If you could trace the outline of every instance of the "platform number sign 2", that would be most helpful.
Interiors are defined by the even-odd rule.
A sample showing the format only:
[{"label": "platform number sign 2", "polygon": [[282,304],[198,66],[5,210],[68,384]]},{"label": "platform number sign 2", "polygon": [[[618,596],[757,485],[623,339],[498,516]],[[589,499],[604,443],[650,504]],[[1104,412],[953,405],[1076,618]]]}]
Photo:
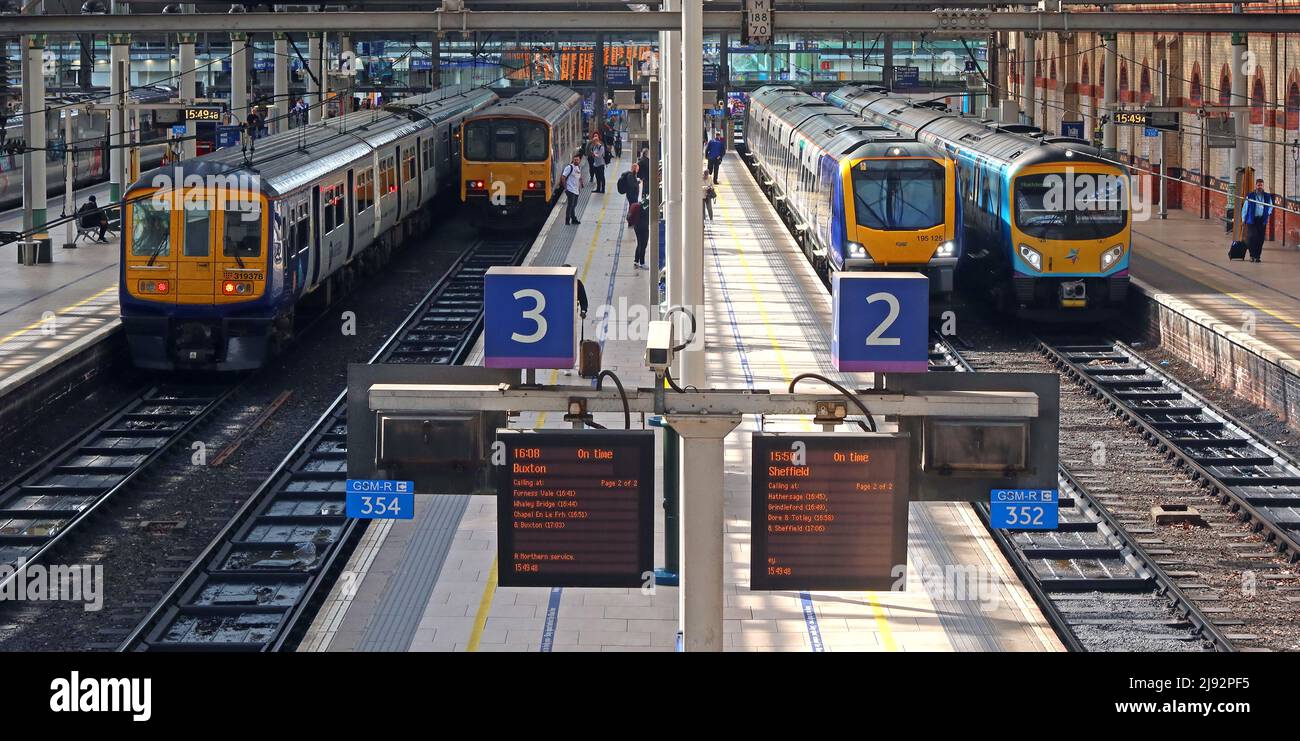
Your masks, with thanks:
[{"label": "platform number sign 2", "polygon": [[577,284],[576,269],[569,267],[493,267],[485,274],[484,293],[484,366],[494,368],[539,369],[571,369],[576,362],[578,337],[577,316]]},{"label": "platform number sign 2", "polygon": [[920,273],[836,273],[833,282],[833,358],[837,370],[848,372],[923,372],[927,370],[929,351],[927,337],[929,288],[928,279]]}]

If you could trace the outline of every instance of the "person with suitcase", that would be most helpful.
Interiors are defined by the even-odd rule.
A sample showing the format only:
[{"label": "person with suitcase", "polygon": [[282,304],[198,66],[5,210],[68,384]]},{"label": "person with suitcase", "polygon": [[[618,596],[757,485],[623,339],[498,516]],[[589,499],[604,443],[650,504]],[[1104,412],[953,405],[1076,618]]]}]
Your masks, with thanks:
[{"label": "person with suitcase", "polygon": [[1242,211],[1242,222],[1245,227],[1246,246],[1249,252],[1251,261],[1257,263],[1261,262],[1262,247],[1265,240],[1267,227],[1273,211],[1273,200],[1271,195],[1264,190],[1264,179],[1256,179],[1256,189],[1246,197]]}]

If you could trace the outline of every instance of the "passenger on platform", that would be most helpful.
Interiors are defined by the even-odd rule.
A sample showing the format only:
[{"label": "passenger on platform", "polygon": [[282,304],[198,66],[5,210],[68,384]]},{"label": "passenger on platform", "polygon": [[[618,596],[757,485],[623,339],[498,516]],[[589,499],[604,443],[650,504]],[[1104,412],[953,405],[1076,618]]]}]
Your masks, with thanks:
[{"label": "passenger on platform", "polygon": [[565,195],[567,200],[565,216],[567,225],[576,225],[581,223],[575,212],[579,196],[585,184],[581,168],[581,153],[574,153],[571,162],[561,173],[565,183]]},{"label": "passenger on platform", "polygon": [[721,162],[725,154],[726,148],[721,132],[719,132],[711,142],[706,146],[705,155],[708,162],[708,168],[712,176],[714,185],[718,183],[719,170]]},{"label": "passenger on platform", "polygon": [[648,147],[643,147],[638,160],[638,170],[637,174],[641,181],[642,185],[642,194],[648,198],[649,192],[650,164]]},{"label": "passenger on platform", "polygon": [[[589,307],[589,301],[585,286],[581,279],[576,279],[577,295],[577,301],[580,317],[585,319],[587,315]],[[571,268],[571,264],[565,263],[562,267]]]},{"label": "passenger on platform", "polygon": [[1257,179],[1255,191],[1248,195],[1243,206],[1242,215],[1242,221],[1246,228],[1246,239],[1251,261],[1257,263],[1261,262],[1262,247],[1265,240],[1267,227],[1273,211],[1273,200],[1271,195],[1264,190],[1264,179]]},{"label": "passenger on platform", "polygon": [[591,171],[593,183],[593,193],[605,193],[605,170],[607,162],[606,148],[599,138],[593,138],[590,149],[591,155]]},{"label": "passenger on platform", "polygon": [[716,190],[713,183],[710,180],[710,172],[706,169],[703,173],[703,205],[705,218],[711,221],[713,220],[713,201],[716,197]]},{"label": "passenger on platform", "polygon": [[611,122],[607,121],[603,126],[601,132],[601,139],[605,149],[604,159],[607,166],[615,156],[614,142],[616,138]]},{"label": "passenger on platform", "polygon": [[[622,154],[622,136],[618,128],[617,120],[611,116],[608,125],[612,141],[614,157],[621,158]],[[608,144],[611,139],[607,139]]]},{"label": "passenger on platform", "polygon": [[250,140],[258,138],[261,121],[256,108],[251,108],[246,117],[246,131]]},{"label": "passenger on platform", "polygon": [[108,219],[98,205],[95,196],[91,195],[86,202],[78,209],[79,221],[82,227],[88,229],[98,227],[99,232],[96,238],[99,243],[106,243],[105,232],[109,225]]},{"label": "passenger on platform", "polygon": [[648,203],[641,201],[629,205],[627,219],[628,224],[632,226],[636,240],[636,249],[634,257],[634,268],[643,269],[647,267],[645,262],[649,233],[649,226]]},{"label": "passenger on platform", "polygon": [[628,202],[629,206],[640,201],[641,182],[638,172],[640,168],[639,163],[633,162],[629,170],[624,172],[620,177],[616,187],[621,194],[624,194]]}]

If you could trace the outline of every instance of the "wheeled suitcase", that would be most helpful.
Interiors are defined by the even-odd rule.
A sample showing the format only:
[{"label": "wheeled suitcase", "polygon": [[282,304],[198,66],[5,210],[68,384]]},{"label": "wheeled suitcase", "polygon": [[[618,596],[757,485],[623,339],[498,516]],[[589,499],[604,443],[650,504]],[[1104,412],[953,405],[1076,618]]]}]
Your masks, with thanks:
[{"label": "wheeled suitcase", "polygon": [[1230,246],[1228,253],[1229,260],[1244,260],[1247,252],[1247,246],[1245,242],[1241,241],[1233,241]]}]

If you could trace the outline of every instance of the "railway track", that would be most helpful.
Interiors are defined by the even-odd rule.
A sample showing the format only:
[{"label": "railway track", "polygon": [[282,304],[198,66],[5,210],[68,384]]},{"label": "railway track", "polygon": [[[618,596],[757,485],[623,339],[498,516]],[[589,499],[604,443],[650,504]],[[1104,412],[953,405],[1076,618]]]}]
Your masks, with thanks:
[{"label": "railway track", "polygon": [[[293,649],[367,525],[344,516],[347,423],[345,392],[341,394],[269,477],[118,648],[125,651],[171,650],[254,651]],[[481,328],[483,276],[491,266],[515,264],[525,255],[526,241],[490,240],[477,243],[434,286],[369,362],[374,363],[456,364],[465,360]]]},{"label": "railway track", "polygon": [[[1232,651],[1234,646],[1147,552],[1067,468],[1058,466],[1060,527],[1053,531],[993,529],[987,503],[975,503],[976,511],[1067,647],[1073,651],[1139,650]],[[930,366],[932,371],[965,372],[973,368],[953,346],[937,334],[931,338]]]},{"label": "railway track", "polygon": [[1040,340],[1040,349],[1063,372],[1086,387],[1129,424],[1139,429],[1145,439],[1187,471],[1191,478],[1206,487],[1241,518],[1251,523],[1278,552],[1293,562],[1300,558],[1300,462],[1236,419],[1140,357],[1126,343],[1110,340],[1061,342]]},{"label": "railway track", "polygon": [[0,572],[0,590],[22,574],[18,567],[29,567],[46,561],[73,538],[81,526],[109,507],[110,503],[227,401],[237,386],[233,385],[200,385],[170,384],[150,387],[100,420],[65,445],[51,453],[0,488],[0,567],[10,567]]}]

